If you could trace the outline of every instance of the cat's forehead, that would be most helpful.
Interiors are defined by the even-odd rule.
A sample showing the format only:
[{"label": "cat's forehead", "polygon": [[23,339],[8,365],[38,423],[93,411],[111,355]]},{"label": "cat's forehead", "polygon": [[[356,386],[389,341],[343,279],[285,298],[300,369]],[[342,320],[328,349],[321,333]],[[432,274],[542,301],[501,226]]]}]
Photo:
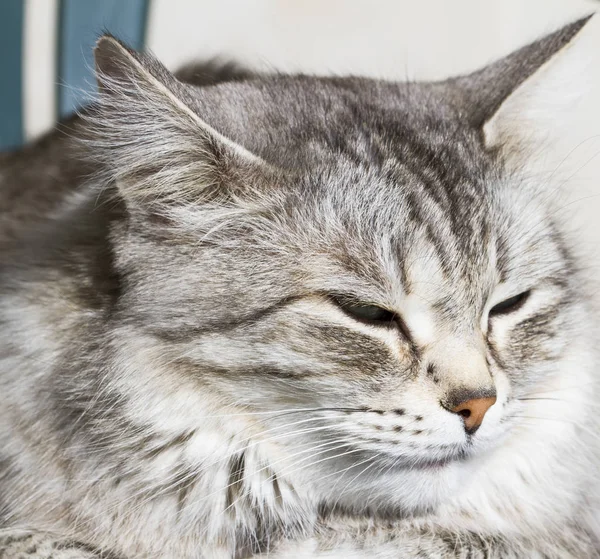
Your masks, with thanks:
[{"label": "cat's forehead", "polygon": [[497,195],[508,187],[500,165],[484,147],[479,131],[464,122],[453,98],[458,94],[449,83],[397,83],[359,78],[320,78],[296,76],[223,84],[197,91],[197,111],[216,129],[269,161],[295,171],[293,180],[285,186],[290,190],[290,207],[306,208],[294,214],[294,226],[319,232],[331,251],[356,270],[369,270],[380,275],[382,282],[388,281],[395,265],[406,284],[426,281],[425,277],[455,284],[459,281],[479,291],[479,284],[497,270],[501,276],[510,265],[511,249],[518,245],[525,250],[529,247],[527,222],[519,219],[518,206],[528,204],[526,191],[513,198]]},{"label": "cat's forehead", "polygon": [[483,147],[479,133],[464,121],[452,101],[454,92],[451,84],[419,83],[398,83],[362,78],[323,78],[296,76],[223,84],[198,91],[197,109],[217,130],[270,163],[293,171],[294,180],[284,186],[300,190],[301,198],[295,201],[302,206],[302,197],[322,198],[341,212],[355,212],[355,217],[363,223],[371,221],[381,222],[379,215],[392,212],[386,222],[408,220],[419,225],[433,217],[445,217],[456,234],[473,237],[473,228],[481,229],[482,213],[478,210],[486,205],[485,186],[493,179],[494,163]]},{"label": "cat's forehead", "polygon": [[341,211],[360,204],[363,221],[377,218],[367,214],[391,210],[399,217],[421,223],[432,216],[430,209],[447,214],[455,233],[472,234],[474,220],[479,229],[480,212],[474,211],[485,203],[484,186],[493,179],[494,163],[483,147],[479,133],[464,121],[452,101],[454,92],[451,84],[417,83],[398,83],[360,78],[323,78],[295,76],[225,84],[198,91],[198,110],[217,130],[269,162],[294,172],[294,185],[313,191],[314,195],[336,199]]},{"label": "cat's forehead", "polygon": [[449,84],[389,82],[364,78],[323,78],[303,76],[284,76],[221,84],[211,87],[191,90],[199,115],[224,135],[272,163],[285,167],[315,165],[341,154],[361,163],[376,165],[394,157],[413,161],[430,158],[434,152],[444,149],[444,140],[455,139],[445,145],[446,152],[456,146],[456,140],[471,141],[474,131],[464,123],[454,101],[458,92]]},{"label": "cat's forehead", "polygon": [[292,203],[297,207],[305,206],[306,210],[295,214],[294,227],[301,227],[304,232],[314,230],[317,250],[336,260],[353,275],[360,276],[364,286],[376,287],[381,292],[415,293],[445,311],[449,301],[482,302],[498,283],[507,283],[518,286],[542,279],[545,274],[555,274],[561,266],[564,250],[543,205],[516,184],[510,184],[492,171],[451,175],[452,171],[436,173],[423,168],[398,164],[393,169],[355,168],[351,171],[323,173],[312,178],[307,188],[298,192]]}]

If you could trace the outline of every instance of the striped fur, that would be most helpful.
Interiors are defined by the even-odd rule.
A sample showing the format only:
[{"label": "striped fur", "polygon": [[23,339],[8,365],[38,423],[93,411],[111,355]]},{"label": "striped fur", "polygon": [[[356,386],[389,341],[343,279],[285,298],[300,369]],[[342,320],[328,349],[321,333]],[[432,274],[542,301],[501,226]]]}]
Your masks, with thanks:
[{"label": "striped fur", "polygon": [[[185,71],[189,84],[178,80],[150,56],[134,52],[107,35],[95,49],[100,102],[41,142],[0,161],[0,185],[4,191],[0,285],[0,527],[0,552],[9,557],[165,559],[272,557],[433,558],[599,558],[596,334],[582,267],[554,195],[561,173],[541,167],[536,141],[549,115],[528,109],[533,98],[541,108],[548,95],[540,78],[578,89],[574,80],[558,80],[595,26],[582,19],[474,74],[438,83],[391,83],[364,79],[297,76],[247,76],[240,70],[197,86],[198,72]],[[447,410],[465,394],[493,395],[498,397],[476,434],[466,434],[461,417]],[[340,301],[377,305],[396,314],[388,325],[356,319]],[[497,304],[522,292],[530,293],[513,313],[489,313]],[[527,114],[528,130],[520,129],[515,107]]]}]

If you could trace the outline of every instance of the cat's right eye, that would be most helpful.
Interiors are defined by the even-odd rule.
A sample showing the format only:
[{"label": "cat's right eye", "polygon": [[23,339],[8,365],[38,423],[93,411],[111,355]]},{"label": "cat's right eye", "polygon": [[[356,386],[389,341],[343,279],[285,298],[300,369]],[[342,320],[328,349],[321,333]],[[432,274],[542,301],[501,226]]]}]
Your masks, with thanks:
[{"label": "cat's right eye", "polygon": [[492,307],[489,312],[489,317],[508,314],[517,310],[521,307],[529,296],[530,291],[526,291],[519,294],[504,300]]},{"label": "cat's right eye", "polygon": [[334,302],[347,314],[353,318],[362,322],[375,325],[387,326],[395,324],[396,314],[389,310],[379,306],[360,302],[342,296],[332,295],[329,298]]}]

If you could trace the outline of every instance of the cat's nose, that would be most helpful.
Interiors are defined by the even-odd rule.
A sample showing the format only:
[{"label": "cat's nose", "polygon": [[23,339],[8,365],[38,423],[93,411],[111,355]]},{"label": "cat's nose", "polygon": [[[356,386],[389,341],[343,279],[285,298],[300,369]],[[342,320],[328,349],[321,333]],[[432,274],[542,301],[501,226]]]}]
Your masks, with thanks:
[{"label": "cat's nose", "polygon": [[480,397],[473,398],[465,397],[457,404],[453,403],[450,407],[445,408],[462,417],[464,425],[465,431],[471,435],[475,433],[482,423],[485,415],[490,408],[496,403],[496,396],[495,393]]},{"label": "cat's nose", "polygon": [[458,390],[452,390],[442,402],[442,406],[450,412],[454,413],[462,418],[465,430],[469,435],[473,435],[481,425],[486,413],[496,402],[496,389],[492,386],[476,390],[463,388]]}]

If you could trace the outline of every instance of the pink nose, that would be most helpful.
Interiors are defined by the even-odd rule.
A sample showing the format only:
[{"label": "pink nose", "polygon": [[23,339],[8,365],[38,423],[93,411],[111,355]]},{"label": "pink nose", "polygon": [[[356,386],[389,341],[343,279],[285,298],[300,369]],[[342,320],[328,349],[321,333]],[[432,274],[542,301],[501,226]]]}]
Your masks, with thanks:
[{"label": "pink nose", "polygon": [[492,397],[480,398],[466,400],[453,408],[450,411],[459,415],[463,418],[465,430],[470,434],[474,434],[481,425],[486,413],[489,409],[496,401],[496,396]]}]

